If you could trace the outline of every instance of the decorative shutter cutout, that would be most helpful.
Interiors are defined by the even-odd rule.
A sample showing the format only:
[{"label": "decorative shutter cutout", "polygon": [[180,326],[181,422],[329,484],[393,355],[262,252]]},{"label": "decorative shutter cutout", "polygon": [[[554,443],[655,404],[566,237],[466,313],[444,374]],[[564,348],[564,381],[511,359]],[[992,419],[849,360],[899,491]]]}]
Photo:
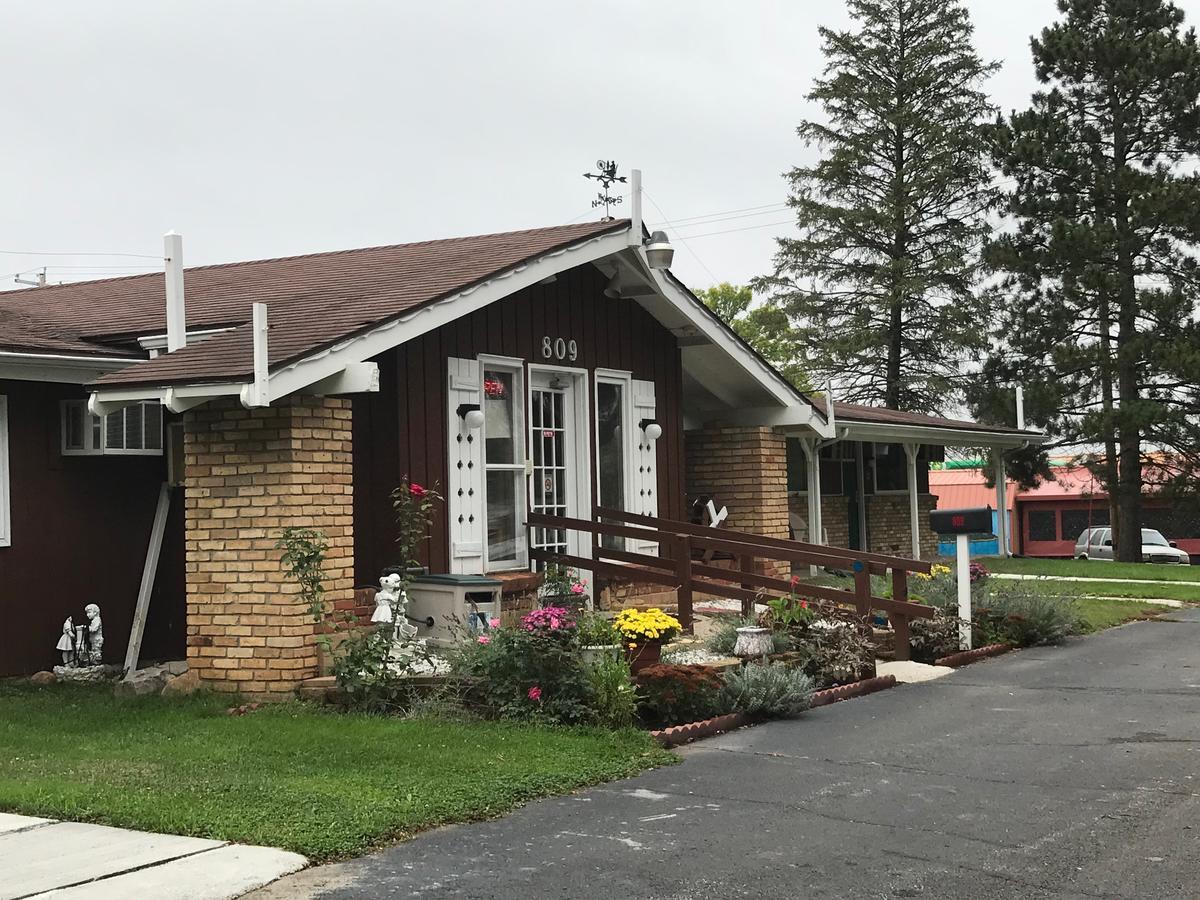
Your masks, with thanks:
[{"label": "decorative shutter cutout", "polygon": [[450,569],[452,574],[483,574],[485,527],[482,486],[483,472],[482,431],[469,431],[458,411],[460,404],[482,405],[481,365],[477,360],[449,358],[448,363],[448,441],[449,473],[447,498],[450,530]]},{"label": "decorative shutter cutout", "polygon": [[[655,442],[648,439],[640,426],[641,419],[655,419],[655,382],[634,379],[632,383],[634,438],[634,459],[632,511],[642,515],[658,517],[658,462]],[[657,541],[634,541],[633,552],[658,556]]]}]

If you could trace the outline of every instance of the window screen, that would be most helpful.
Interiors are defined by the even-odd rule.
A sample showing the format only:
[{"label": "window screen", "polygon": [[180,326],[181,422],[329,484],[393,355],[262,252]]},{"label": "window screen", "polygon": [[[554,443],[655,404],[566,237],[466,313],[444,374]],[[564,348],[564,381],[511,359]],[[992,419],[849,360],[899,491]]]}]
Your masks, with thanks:
[{"label": "window screen", "polygon": [[1027,517],[1029,540],[1034,541],[1054,541],[1058,539],[1057,533],[1056,512],[1048,510],[1033,510],[1028,512]]}]

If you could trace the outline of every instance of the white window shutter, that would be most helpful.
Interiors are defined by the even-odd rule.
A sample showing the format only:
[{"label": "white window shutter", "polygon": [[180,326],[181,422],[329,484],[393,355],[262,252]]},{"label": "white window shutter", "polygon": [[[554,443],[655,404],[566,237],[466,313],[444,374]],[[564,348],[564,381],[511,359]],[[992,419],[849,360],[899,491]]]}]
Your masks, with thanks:
[{"label": "white window shutter", "polygon": [[457,409],[463,404],[481,406],[482,398],[480,364],[477,360],[450,358],[448,362],[448,433],[449,473],[447,497],[450,531],[450,569],[452,574],[483,574],[485,527],[482,484],[483,474],[482,430],[468,430]]},{"label": "white window shutter", "polygon": [[[633,379],[632,384],[634,431],[634,459],[632,511],[642,515],[658,517],[658,472],[656,442],[647,438],[640,424],[643,419],[656,419],[655,382]],[[633,551],[649,555],[658,555],[658,543],[653,541],[634,541]]]}]

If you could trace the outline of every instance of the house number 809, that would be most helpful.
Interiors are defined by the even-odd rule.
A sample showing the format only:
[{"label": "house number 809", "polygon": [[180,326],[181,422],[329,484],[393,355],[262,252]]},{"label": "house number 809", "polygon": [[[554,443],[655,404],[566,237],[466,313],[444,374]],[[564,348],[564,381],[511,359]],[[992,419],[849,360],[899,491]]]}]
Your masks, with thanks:
[{"label": "house number 809", "polygon": [[542,354],[544,358],[549,359],[576,361],[578,357],[578,346],[575,339],[567,340],[563,338],[552,338],[545,335],[542,342]]}]

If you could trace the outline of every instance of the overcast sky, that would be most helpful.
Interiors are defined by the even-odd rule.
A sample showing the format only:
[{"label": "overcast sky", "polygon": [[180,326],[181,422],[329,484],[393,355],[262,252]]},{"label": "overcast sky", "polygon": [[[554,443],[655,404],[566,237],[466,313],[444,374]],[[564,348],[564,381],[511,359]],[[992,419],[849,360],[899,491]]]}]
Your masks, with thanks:
[{"label": "overcast sky", "polygon": [[[599,217],[588,207],[595,188],[581,177],[601,156],[644,171],[648,221],[689,219],[673,270],[695,288],[720,280],[741,281],[770,269],[774,236],[787,232],[782,171],[811,157],[793,132],[800,119],[820,114],[803,99],[823,64],[816,27],[847,24],[841,0],[690,2],[408,2],[404,0],[265,0],[12,2],[0,4],[0,204],[0,251],[102,251],[161,256],[161,233],[172,228],[184,233],[186,265],[232,261],[558,224]],[[1034,86],[1028,38],[1055,18],[1054,0],[971,0],[979,53],[1004,64],[989,87],[1004,111],[1025,104]],[[152,258],[2,255],[0,288],[13,287],[11,272],[50,263],[52,281],[158,264]],[[1181,0],[1193,24],[1200,16],[1200,0]]]}]

